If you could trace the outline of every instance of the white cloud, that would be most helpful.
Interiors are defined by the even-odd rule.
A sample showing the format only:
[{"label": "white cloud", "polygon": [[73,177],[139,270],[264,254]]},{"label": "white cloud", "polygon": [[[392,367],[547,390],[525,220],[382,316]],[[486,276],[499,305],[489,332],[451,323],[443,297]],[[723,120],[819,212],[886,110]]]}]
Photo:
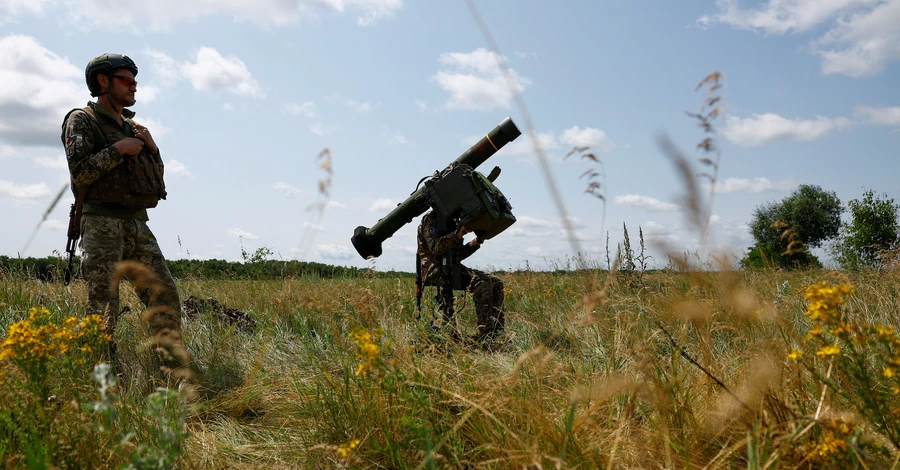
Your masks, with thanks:
[{"label": "white cloud", "polygon": [[283,182],[275,182],[272,186],[272,188],[284,196],[290,198],[295,198],[303,194],[303,192],[301,189]]},{"label": "white cloud", "polygon": [[150,48],[146,48],[141,52],[150,58],[149,68],[158,80],[164,85],[170,85],[176,82],[182,78],[182,69],[183,65],[178,63],[175,59],[160,51]]},{"label": "white cloud", "polygon": [[647,196],[633,194],[629,194],[624,196],[617,196],[613,199],[616,204],[626,206],[644,209],[653,212],[670,212],[680,210],[680,206],[676,204],[663,202],[651,197]]},{"label": "white cloud", "polygon": [[310,131],[315,134],[320,136],[324,136],[332,134],[336,131],[336,127],[322,124],[318,122],[317,124],[310,126]]},{"label": "white cloud", "polygon": [[530,246],[525,249],[526,253],[530,255],[539,257],[543,257],[547,256],[547,252],[542,248],[540,247]]},{"label": "white cloud", "polygon": [[373,202],[369,209],[370,212],[378,212],[387,210],[391,210],[396,207],[396,203],[389,199],[378,199]]},{"label": "white cloud", "polygon": [[812,141],[823,137],[834,131],[848,127],[851,123],[846,117],[830,118],[819,116],[814,120],[788,119],[773,113],[754,114],[753,117],[743,118],[729,116],[721,133],[727,140],[744,147],[753,147],[781,140],[806,141]]},{"label": "white cloud", "polygon": [[881,125],[894,126],[900,126],[900,106],[890,107],[857,106],[855,109],[855,114],[863,117],[868,123]]},{"label": "white cloud", "polygon": [[515,95],[523,92],[532,83],[529,79],[520,76],[515,70],[508,67],[509,81],[497,61],[506,63],[507,59],[483,48],[480,48],[470,53],[443,53],[438,61],[448,70],[441,70],[432,77],[440,87],[451,94],[445,105],[449,108],[487,111],[496,108],[508,108]]},{"label": "white cloud", "polygon": [[335,260],[348,260],[353,258],[355,253],[348,248],[347,246],[334,244],[329,244],[325,245],[317,245],[317,252],[320,257],[324,259]]},{"label": "white cloud", "polygon": [[416,106],[421,110],[419,111],[425,112],[428,108],[426,104],[423,100],[415,100],[415,101]]},{"label": "white cloud", "polygon": [[785,191],[791,190],[797,187],[798,183],[792,180],[774,181],[764,177],[760,177],[752,179],[730,177],[716,183],[715,191],[718,193],[755,193]]},{"label": "white cloud", "polygon": [[[506,233],[511,236],[520,237],[549,237],[563,239],[567,239],[568,236],[562,223],[558,220],[548,220],[540,219],[529,216],[518,216],[516,222]],[[572,216],[568,216],[570,227],[573,231],[580,229],[585,228],[584,222],[579,218]],[[576,238],[582,239],[584,238],[579,232],[573,232]]]},{"label": "white cloud", "polygon": [[9,145],[42,146],[61,146],[59,135],[62,118],[70,109],[83,106],[90,96],[84,81],[83,68],[77,67],[66,59],[43,47],[35,38],[27,36],[9,35],[0,38],[0,140]]},{"label": "white cloud", "polygon": [[389,145],[404,145],[408,143],[408,142],[404,135],[400,131],[396,131],[391,137],[388,142]]},{"label": "white cloud", "polygon": [[165,164],[165,169],[166,173],[172,174],[181,177],[189,179],[193,179],[194,178],[191,172],[186,168],[184,164],[172,158],[168,163]]},{"label": "white cloud", "polygon": [[339,95],[335,95],[324,98],[328,101],[337,102],[348,108],[361,114],[364,114],[370,112],[372,108],[371,104],[367,102],[362,102],[356,101],[347,97]]},{"label": "white cloud", "polygon": [[59,230],[68,229],[67,224],[59,220],[55,219],[48,219],[41,223],[41,227],[46,229],[55,230]]},{"label": "white cloud", "polygon": [[223,103],[220,109],[224,112],[229,113],[234,111],[234,107],[231,103],[225,102],[227,103]]},{"label": "white cloud", "polygon": [[289,114],[305,116],[309,118],[316,118],[317,116],[315,103],[308,101],[302,104],[298,104],[294,102],[289,102],[282,107],[282,111]]},{"label": "white cloud", "polygon": [[[515,140],[507,144],[497,152],[503,155],[523,155],[534,154],[535,150],[534,139],[527,136],[529,135],[522,135]],[[559,147],[556,135],[552,132],[543,132],[545,133],[536,132],[535,137],[542,150],[554,149]],[[469,147],[479,141],[484,136],[478,136],[467,139]]]},{"label": "white cloud", "polygon": [[857,11],[847,18],[841,20],[816,43],[821,46],[832,46],[832,49],[822,49],[818,51],[823,60],[822,69],[825,74],[835,73],[855,77],[871,76],[882,72],[887,64],[900,61],[900,7],[900,0],[888,0],[867,11]]},{"label": "white cloud", "polygon": [[257,83],[243,61],[234,56],[225,58],[215,49],[208,47],[201,47],[196,53],[195,62],[186,62],[182,67],[182,73],[191,83],[195,89],[202,91],[210,91],[225,90],[234,94],[258,97],[262,96]]},{"label": "white cloud", "polygon": [[[239,20],[249,20],[265,27],[286,25],[324,13],[334,13],[339,14],[351,12],[357,15],[357,25],[368,26],[394,15],[403,5],[403,0],[258,0],[252,3],[239,0],[212,0],[204,1],[158,0],[151,2],[128,0],[109,2],[105,0],[82,0],[78,2],[63,2],[61,6],[68,7],[70,15],[81,23],[120,28],[124,23],[139,27],[145,24],[154,29],[168,29],[173,23],[195,20],[203,16],[218,15]],[[12,6],[26,5],[25,0],[14,0]],[[49,3],[44,0],[30,3]],[[30,5],[29,9],[34,10],[36,6]]]},{"label": "white cloud", "polygon": [[5,197],[20,201],[28,201],[43,198],[51,195],[51,190],[45,183],[31,184],[18,184],[5,180],[0,180],[0,197]]},{"label": "white cloud", "polygon": [[231,236],[239,238],[243,238],[252,240],[259,239],[259,236],[249,232],[243,230],[239,228],[228,228],[228,232]]},{"label": "white cloud", "polygon": [[[14,17],[24,13],[40,14],[44,10],[44,6],[50,3],[50,0],[0,0],[0,11],[1,13],[4,9]],[[0,16],[0,24],[4,23],[4,17]]]},{"label": "white cloud", "polygon": [[582,129],[577,126],[566,129],[560,137],[560,141],[570,147],[589,147],[597,151],[608,151],[614,149],[614,144],[602,130],[589,127]]},{"label": "white cloud", "polygon": [[150,103],[156,100],[161,92],[160,88],[146,85],[141,85],[137,90],[135,97],[135,101],[143,104]]},{"label": "white cloud", "polygon": [[315,224],[308,222],[304,222],[303,224],[303,228],[313,231],[318,232],[324,232],[328,231],[322,226],[317,224]]},{"label": "white cloud", "polygon": [[759,30],[767,34],[783,35],[789,32],[800,33],[810,32],[824,24],[828,24],[826,32],[813,42],[811,49],[823,58],[822,69],[825,74],[836,73],[854,77],[874,75],[882,71],[887,64],[900,60],[900,5],[900,0],[769,0],[755,8],[743,9],[738,6],[738,0],[717,0],[718,13],[700,18],[697,22],[705,27],[717,21],[740,29]]},{"label": "white cloud", "polygon": [[347,204],[342,203],[337,201],[330,201],[326,204],[326,208],[331,209],[346,209],[348,208]]},{"label": "white cloud", "polygon": [[57,169],[61,169],[68,170],[68,163],[65,156],[61,155],[56,157],[36,157],[34,160],[37,165],[46,168]]},{"label": "white cloud", "polygon": [[144,126],[148,129],[153,137],[155,142],[159,145],[159,138],[170,133],[171,129],[163,124],[163,123],[153,118],[144,116],[134,119],[135,122]]}]

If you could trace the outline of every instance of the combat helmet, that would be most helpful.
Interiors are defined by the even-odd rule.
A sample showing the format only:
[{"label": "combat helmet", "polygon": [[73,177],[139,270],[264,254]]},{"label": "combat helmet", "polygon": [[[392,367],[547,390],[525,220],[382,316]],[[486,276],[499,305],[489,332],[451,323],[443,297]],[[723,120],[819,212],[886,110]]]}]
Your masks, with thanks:
[{"label": "combat helmet", "polygon": [[129,70],[136,76],[138,73],[138,69],[134,61],[127,56],[109,53],[104,53],[92,59],[88,64],[85,71],[85,76],[87,85],[93,97],[101,96],[101,94],[96,77],[101,74],[105,75],[112,81],[112,71],[123,68]]}]

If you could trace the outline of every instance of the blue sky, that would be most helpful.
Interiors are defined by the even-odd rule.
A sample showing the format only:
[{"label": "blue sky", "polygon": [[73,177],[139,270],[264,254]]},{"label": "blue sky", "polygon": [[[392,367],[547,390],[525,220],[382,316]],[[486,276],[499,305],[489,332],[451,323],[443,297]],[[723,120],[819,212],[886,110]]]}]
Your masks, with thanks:
[{"label": "blue sky", "polygon": [[[900,0],[645,1],[641,2],[492,0],[474,2],[496,41],[499,55],[491,50],[464,1],[354,0],[297,0],[117,1],[0,0],[0,221],[0,254],[17,255],[67,177],[59,134],[63,114],[90,99],[82,74],[89,59],[102,52],[126,53],[139,64],[136,118],[153,132],[167,166],[168,199],[150,212],[150,223],[167,258],[240,259],[241,249],[271,248],[277,257],[364,267],[373,264],[358,257],[349,241],[356,225],[371,226],[414,190],[417,180],[445,166],[508,115],[526,132],[526,117],[513,99],[517,92],[525,104],[582,249],[601,259],[606,229],[614,250],[625,222],[633,238],[641,226],[658,265],[666,262],[657,241],[679,249],[741,254],[751,242],[746,226],[756,205],[786,197],[798,184],[816,184],[835,192],[844,203],[870,189],[900,200],[900,27]],[[512,202],[518,223],[485,245],[467,264],[498,269],[558,266],[574,254],[528,135],[523,135],[480,168],[503,167],[497,185]],[[698,111],[704,96],[693,87],[714,69],[725,74],[724,115],[717,123],[722,154],[708,247],[703,248],[678,203],[682,185],[655,140],[665,132],[692,159],[702,157],[693,148],[705,136],[684,111]],[[46,256],[63,249],[71,194],[67,192],[23,256]],[[416,219],[384,243],[384,254],[374,262],[376,269],[413,270]],[[584,171],[601,167],[567,154],[573,146],[588,146],[602,160],[606,197],[605,226],[602,201],[585,193]],[[330,177],[327,197],[316,188]]]}]

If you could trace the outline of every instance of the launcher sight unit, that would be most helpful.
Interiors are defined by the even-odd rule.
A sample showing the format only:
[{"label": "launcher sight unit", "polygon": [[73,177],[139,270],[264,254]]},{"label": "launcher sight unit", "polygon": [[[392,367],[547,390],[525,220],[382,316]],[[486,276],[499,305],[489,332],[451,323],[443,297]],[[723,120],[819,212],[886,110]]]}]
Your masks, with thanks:
[{"label": "launcher sight unit", "polygon": [[437,213],[441,231],[450,230],[463,226],[472,231],[482,240],[490,239],[504,230],[516,221],[508,201],[493,184],[500,171],[499,167],[495,167],[488,177],[474,170],[508,143],[516,139],[521,133],[509,116],[443,170],[421,180],[415,191],[388,214],[370,228],[357,226],[351,239],[352,244],[364,260],[382,255],[382,243],[403,226],[430,208]]}]

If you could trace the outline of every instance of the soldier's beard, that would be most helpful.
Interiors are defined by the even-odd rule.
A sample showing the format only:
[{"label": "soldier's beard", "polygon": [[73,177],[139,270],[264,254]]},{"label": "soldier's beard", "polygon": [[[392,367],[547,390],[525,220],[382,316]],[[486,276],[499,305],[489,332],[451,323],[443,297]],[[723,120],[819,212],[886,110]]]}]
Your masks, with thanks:
[{"label": "soldier's beard", "polygon": [[120,92],[110,92],[109,97],[115,106],[121,108],[126,108],[134,105],[137,101],[127,92],[122,93]]}]

